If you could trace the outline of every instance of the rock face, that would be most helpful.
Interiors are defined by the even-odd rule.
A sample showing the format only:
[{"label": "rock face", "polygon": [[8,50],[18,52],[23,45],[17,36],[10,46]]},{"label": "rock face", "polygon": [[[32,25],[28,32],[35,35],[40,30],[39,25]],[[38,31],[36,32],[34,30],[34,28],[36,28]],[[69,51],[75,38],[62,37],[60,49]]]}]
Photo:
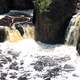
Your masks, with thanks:
[{"label": "rock face", "polygon": [[19,9],[17,10],[21,9],[19,10],[24,9],[22,10],[27,9],[33,9],[33,5],[32,1],[34,0],[13,0],[13,5],[14,9]]},{"label": "rock face", "polygon": [[5,0],[0,0],[0,14],[7,12],[8,12],[8,10],[7,1]]},{"label": "rock face", "polygon": [[10,27],[12,24],[12,18],[8,16],[6,16],[1,19],[0,20],[0,26],[6,26]]},{"label": "rock face", "polygon": [[5,13],[6,13],[10,10],[14,10],[15,9],[20,10],[24,10],[33,9],[34,6],[33,1],[34,0],[0,0],[0,14]]},{"label": "rock face", "polygon": [[32,17],[22,16],[15,16],[17,17],[13,16],[6,16],[8,15],[4,16],[1,20],[0,18],[0,26],[6,26],[11,27],[14,23],[21,22],[25,22],[23,23],[27,22],[31,22],[30,21]]},{"label": "rock face", "polygon": [[76,49],[79,55],[80,55],[80,38],[76,46]]},{"label": "rock face", "polygon": [[[42,0],[37,0],[39,1],[36,1],[35,5],[35,11],[34,13],[36,14],[33,19],[36,20],[35,25],[36,23],[37,38],[39,40],[43,42],[50,43],[63,43],[64,39],[64,35],[65,33],[66,27],[68,23],[68,22],[72,16],[75,12],[76,6],[76,2],[78,1],[74,0],[64,0],[66,1],[62,0],[50,0],[49,4],[47,4],[48,3],[48,0],[47,1],[45,0],[42,2],[40,1]],[[43,4],[45,5],[43,7],[42,3],[47,3],[45,4],[47,5]],[[41,5],[41,6],[39,5],[40,3]],[[38,7],[36,7],[37,4]],[[66,21],[67,24],[65,24]]]},{"label": "rock face", "polygon": [[80,11],[80,0],[77,0],[77,5],[76,12]]},{"label": "rock face", "polygon": [[24,31],[23,27],[19,24],[15,24],[15,28],[18,30],[22,37],[24,35]]},{"label": "rock face", "polygon": [[7,34],[4,27],[0,27],[0,42],[2,42],[6,40],[7,36]]}]

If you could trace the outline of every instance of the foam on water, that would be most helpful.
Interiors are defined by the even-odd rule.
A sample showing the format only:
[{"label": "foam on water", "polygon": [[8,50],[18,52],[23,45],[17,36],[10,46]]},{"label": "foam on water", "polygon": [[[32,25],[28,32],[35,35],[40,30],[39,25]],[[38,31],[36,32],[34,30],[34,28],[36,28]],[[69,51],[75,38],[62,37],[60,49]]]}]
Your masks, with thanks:
[{"label": "foam on water", "polygon": [[[32,62],[38,60],[34,57],[39,56],[47,56],[55,58],[61,58],[59,57],[64,58],[64,56],[67,60],[68,56],[72,59],[65,62],[64,60],[63,63],[58,63],[62,65],[69,64],[74,66],[76,70],[71,73],[66,74],[68,73],[64,74],[69,77],[68,80],[72,80],[71,74],[75,74],[74,73],[78,75],[79,75],[80,68],[79,68],[80,66],[79,61],[80,63],[80,59],[77,55],[77,52],[74,46],[62,45],[52,45],[46,44],[39,42],[37,42],[31,39],[25,39],[17,43],[12,43],[7,41],[3,43],[0,43],[0,50],[6,51],[10,50],[19,52],[19,54],[20,54],[18,58],[18,63],[21,59],[22,60],[24,61],[24,65],[22,66],[24,66],[24,70],[27,71],[29,70],[32,71],[31,74],[31,79],[29,80],[39,80],[37,79],[43,80],[43,79],[38,77],[35,79],[33,78],[37,73],[35,70],[32,69],[34,68],[29,65],[32,63]],[[61,80],[64,78],[62,76],[58,76],[57,78],[56,76],[55,80]],[[80,76],[78,78],[74,78],[73,80],[79,80]],[[39,74],[43,74],[39,72],[38,73]],[[54,79],[53,77],[51,80],[54,80]],[[65,77],[64,80],[66,80]]]},{"label": "foam on water", "polygon": [[[51,56],[58,55],[58,56],[64,56],[64,55],[76,56],[77,53],[75,46],[68,46],[68,45],[50,45],[50,44],[44,44],[45,43],[37,42],[34,40],[33,39],[23,39],[23,40],[16,43],[12,43],[7,41],[3,43],[0,43],[0,45],[1,47],[0,47],[0,50],[1,48],[4,49],[8,47],[8,48],[11,48],[18,51],[21,51],[23,54],[26,55],[26,54],[24,54],[24,52],[31,52],[31,54],[35,55],[35,52],[38,51],[37,54],[39,53],[39,55],[51,55]],[[40,51],[41,53],[39,53]],[[32,51],[32,52],[31,51]]]}]

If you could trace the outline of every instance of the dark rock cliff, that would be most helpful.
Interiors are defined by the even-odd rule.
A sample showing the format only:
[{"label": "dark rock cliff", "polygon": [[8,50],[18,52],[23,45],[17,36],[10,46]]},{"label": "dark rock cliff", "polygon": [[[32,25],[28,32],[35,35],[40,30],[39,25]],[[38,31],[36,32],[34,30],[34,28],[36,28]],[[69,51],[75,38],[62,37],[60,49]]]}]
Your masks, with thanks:
[{"label": "dark rock cliff", "polygon": [[0,14],[8,12],[10,10],[15,10],[13,9],[20,10],[24,10],[33,9],[34,7],[33,0],[0,0]]},{"label": "dark rock cliff", "polygon": [[[36,20],[35,22],[36,26],[37,35],[37,39],[43,42],[48,43],[53,43],[57,44],[55,43],[60,43],[60,44],[64,42],[64,39],[65,31],[67,27],[68,23],[71,18],[75,13],[76,8],[77,0],[52,0],[52,1],[50,0],[51,2],[49,6],[48,4],[47,11],[43,8],[47,6],[42,7],[40,6],[42,6],[42,2],[41,5],[39,5],[39,7],[36,7],[36,5],[41,4],[39,3],[42,1],[40,0],[37,1],[37,0],[36,1],[35,5],[35,12],[33,13],[37,14],[33,16],[36,18],[32,18]],[[40,7],[41,7],[41,9],[43,10],[40,10]],[[41,11],[43,12],[40,12]]]},{"label": "dark rock cliff", "polygon": [[[37,7],[39,5],[37,5],[41,0],[36,0],[35,5],[36,3],[35,8],[33,2],[35,0],[0,0],[0,14],[10,12],[8,11],[13,9],[16,10],[23,10],[34,9],[34,14],[33,21],[36,25],[36,30],[37,36],[36,34],[36,39],[42,41],[42,42],[51,43],[63,43],[64,41],[65,32],[68,24],[71,18],[76,12],[77,11],[79,10],[79,6],[80,0],[51,0],[49,1],[50,0],[46,0],[50,4],[44,3],[43,2],[44,6],[43,8],[42,6],[42,11],[43,11],[41,14],[39,11],[41,6]],[[46,4],[47,6],[48,4],[48,8],[46,8]],[[48,12],[45,12],[46,10],[47,9]],[[36,2],[38,1],[38,3]],[[51,1],[51,3],[49,2]]]}]

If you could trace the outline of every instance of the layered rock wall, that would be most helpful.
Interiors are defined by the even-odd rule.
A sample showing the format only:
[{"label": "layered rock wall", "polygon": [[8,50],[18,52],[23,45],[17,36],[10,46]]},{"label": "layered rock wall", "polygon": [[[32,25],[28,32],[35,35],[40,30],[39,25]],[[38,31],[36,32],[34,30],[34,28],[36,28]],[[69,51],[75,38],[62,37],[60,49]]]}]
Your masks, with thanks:
[{"label": "layered rock wall", "polygon": [[[43,42],[50,43],[56,43],[54,44],[59,43],[63,43],[64,41],[65,30],[66,30],[68,23],[71,18],[75,13],[76,8],[77,0],[49,0],[52,2],[49,4],[47,4],[48,2],[48,0],[44,0],[43,3],[41,0],[36,0],[35,7],[35,11],[34,13],[36,14],[33,19],[37,20],[35,21],[37,34],[37,39]],[[44,7],[43,4],[44,3],[46,2],[46,4],[44,4]]]},{"label": "layered rock wall", "polygon": [[14,10],[14,9],[18,10],[22,10],[33,9],[34,7],[33,0],[0,0],[0,14],[8,12],[10,10]]}]

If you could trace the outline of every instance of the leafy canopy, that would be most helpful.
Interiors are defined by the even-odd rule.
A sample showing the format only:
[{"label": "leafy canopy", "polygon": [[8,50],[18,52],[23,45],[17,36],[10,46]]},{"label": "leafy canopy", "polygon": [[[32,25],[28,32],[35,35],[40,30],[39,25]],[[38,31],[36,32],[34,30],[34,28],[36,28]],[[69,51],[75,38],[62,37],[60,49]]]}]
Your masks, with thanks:
[{"label": "leafy canopy", "polygon": [[37,8],[39,11],[39,13],[48,12],[48,9],[49,7],[52,2],[52,0],[36,0],[36,4]]}]

